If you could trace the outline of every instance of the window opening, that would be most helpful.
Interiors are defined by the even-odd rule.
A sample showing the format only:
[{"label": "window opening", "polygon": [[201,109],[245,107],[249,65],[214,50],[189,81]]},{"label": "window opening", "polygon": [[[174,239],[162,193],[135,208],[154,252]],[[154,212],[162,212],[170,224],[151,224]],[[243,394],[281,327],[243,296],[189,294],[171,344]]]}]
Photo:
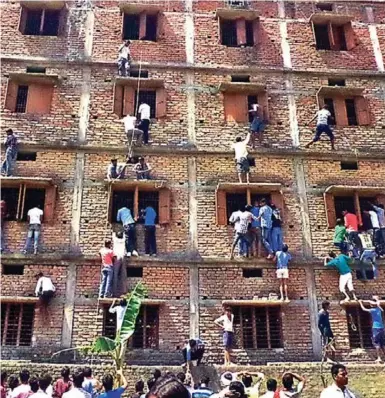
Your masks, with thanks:
[{"label": "window opening", "polygon": [[[349,341],[351,348],[372,348],[372,337],[371,318],[370,313],[362,311],[359,307],[352,307],[346,309],[348,327]],[[351,320],[356,326],[357,330],[353,330],[351,326]]]},{"label": "window opening", "polygon": [[[156,90],[139,90],[139,103],[144,102],[150,106],[150,117],[155,119],[156,115]],[[135,111],[137,109],[137,105],[138,93],[136,89],[135,94],[135,98],[134,107]]]},{"label": "window opening", "polygon": [[150,73],[146,70],[141,70],[139,74],[139,70],[130,70],[130,76],[133,77],[148,78],[149,74]]},{"label": "window opening", "polygon": [[2,187],[1,190],[1,199],[5,201],[6,202],[7,212],[5,219],[5,220],[10,221],[16,221],[17,219],[17,213],[19,197],[19,187],[15,188],[6,188]]},{"label": "window opening", "polygon": [[27,214],[29,210],[39,205],[42,210],[44,209],[45,197],[45,189],[43,188],[27,188],[25,192],[24,205],[22,220],[22,221],[26,221],[27,219]]},{"label": "window opening", "polygon": [[117,213],[120,208],[125,207],[126,207],[131,210],[132,216],[134,213],[134,192],[132,191],[113,191],[112,194],[112,211],[111,218],[112,222],[117,222]]},{"label": "window opening", "polygon": [[25,304],[3,303],[1,306],[1,340],[3,345],[22,346],[29,346],[31,345],[33,329],[34,311],[35,306],[32,304]]},{"label": "window opening", "polygon": [[252,269],[246,268],[242,270],[244,279],[245,278],[259,278],[263,277],[263,270],[261,269]]},{"label": "window opening", "polygon": [[159,192],[155,191],[139,191],[138,206],[139,211],[143,210],[148,206],[149,206],[153,207],[157,215],[156,219],[156,223],[158,223],[159,213]]},{"label": "window opening", "polygon": [[329,38],[328,25],[314,25],[314,30],[316,41],[316,48],[319,50],[329,50],[331,49],[330,42]]},{"label": "window opening", "polygon": [[344,210],[348,210],[350,212],[356,214],[354,202],[354,197],[352,196],[341,196],[343,197],[337,196],[339,197],[334,197],[335,210],[336,216],[337,218],[341,218],[343,219],[342,211]]},{"label": "window opening", "polygon": [[231,82],[250,82],[250,75],[231,75]]},{"label": "window opening", "polygon": [[354,99],[345,99],[346,110],[347,112],[348,125],[350,126],[354,125],[358,125],[356,112],[355,107],[355,103]]},{"label": "window opening", "polygon": [[[258,104],[258,96],[256,95],[248,95],[247,98],[247,102],[248,110],[252,109],[252,105],[254,104]],[[248,112],[248,117],[250,124],[252,121],[254,116],[253,116],[252,112]]]},{"label": "window opening", "polygon": [[18,88],[16,102],[16,107],[15,112],[20,113],[24,113],[26,112],[26,108],[28,95],[28,86],[24,85],[19,85]]},{"label": "window opening", "polygon": [[246,21],[246,46],[250,46],[250,47],[254,46],[254,22],[252,21]]},{"label": "window opening", "polygon": [[42,14],[42,10],[36,10],[26,9],[27,14],[25,30],[24,29],[24,34],[27,35],[38,35],[40,34],[40,30]]},{"label": "window opening", "polygon": [[222,45],[223,45],[231,47],[237,47],[237,36],[236,21],[232,20],[221,20],[221,41]]},{"label": "window opening", "polygon": [[333,4],[325,3],[320,3],[316,4],[316,9],[320,10],[321,11],[333,11]]},{"label": "window opening", "polygon": [[334,39],[335,42],[340,44],[339,45],[338,48],[335,49],[341,51],[346,51],[347,49],[345,35],[344,27],[339,25],[333,25],[332,28]]},{"label": "window opening", "polygon": [[139,40],[139,33],[140,19],[139,15],[131,14],[124,14],[123,29],[123,39],[126,40],[130,39],[131,40]]},{"label": "window opening", "polygon": [[35,152],[18,152],[17,155],[17,161],[36,161],[37,153]]},{"label": "window opening", "polygon": [[342,161],[340,162],[341,166],[341,170],[358,170],[358,162],[354,161]]},{"label": "window opening", "polygon": [[345,85],[345,80],[343,79],[328,79],[328,86],[345,86],[346,84]]},{"label": "window opening", "polygon": [[246,193],[226,193],[226,199],[227,215],[227,219],[228,221],[232,213],[239,210],[244,209],[247,203],[247,198]]},{"label": "window opening", "polygon": [[132,267],[128,266],[127,269],[127,277],[130,278],[142,278],[143,276],[143,267]]},{"label": "window opening", "polygon": [[3,264],[2,267],[2,274],[5,275],[23,275],[24,273],[24,265],[7,265]]},{"label": "window opening", "polygon": [[31,67],[27,67],[26,70],[27,73],[40,73],[44,74],[46,73],[46,69],[45,67],[29,66]]},{"label": "window opening", "polygon": [[47,36],[56,36],[58,35],[58,31],[60,16],[60,10],[48,10],[46,9],[44,13],[44,22],[43,26],[42,35]]},{"label": "window opening", "polygon": [[251,205],[254,205],[255,201],[256,201],[260,202],[262,199],[266,199],[267,203],[270,204],[271,202],[271,194],[256,193],[252,193],[251,196]]},{"label": "window opening", "polygon": [[147,15],[146,18],[146,33],[145,40],[154,41],[156,41],[157,37],[157,15]]},{"label": "window opening", "polygon": [[328,105],[328,109],[331,114],[331,116],[328,121],[330,125],[335,125],[336,121],[334,104],[334,100],[331,98],[324,98],[324,101],[325,105]]}]

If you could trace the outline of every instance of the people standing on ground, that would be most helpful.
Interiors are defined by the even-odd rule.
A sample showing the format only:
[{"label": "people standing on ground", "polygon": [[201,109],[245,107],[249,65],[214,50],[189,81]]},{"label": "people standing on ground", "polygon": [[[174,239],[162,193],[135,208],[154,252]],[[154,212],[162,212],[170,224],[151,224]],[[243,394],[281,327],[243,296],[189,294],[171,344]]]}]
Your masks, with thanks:
[{"label": "people standing on ground", "polygon": [[283,301],[289,302],[288,294],[288,290],[287,283],[289,276],[288,264],[292,258],[288,250],[288,246],[285,244],[282,249],[282,251],[278,251],[275,255],[276,262],[277,266],[277,270],[276,273],[277,277],[280,281],[280,300]]},{"label": "people standing on ground", "polygon": [[309,143],[305,145],[305,148],[309,148],[312,144],[320,140],[322,133],[325,133],[330,139],[331,147],[333,151],[335,148],[334,144],[335,142],[335,138],[333,134],[332,130],[329,124],[329,121],[332,115],[329,110],[328,105],[325,104],[322,109],[318,111],[311,121],[307,124],[310,125],[311,122],[317,118],[316,132],[314,137]]},{"label": "people standing on ground", "polygon": [[101,280],[99,292],[99,298],[112,297],[113,279],[113,265],[116,257],[112,248],[112,243],[110,240],[106,240],[104,246],[99,252],[102,262],[101,276]]},{"label": "people standing on ground", "polygon": [[[242,214],[242,210],[240,209],[231,213],[229,220],[229,223],[233,225],[234,229],[234,242],[237,237],[237,232],[240,228],[240,217]],[[238,241],[238,255],[242,257],[247,257],[248,253],[248,243],[246,239],[245,239],[242,235]]]},{"label": "people standing on ground", "polygon": [[151,109],[149,105],[143,101],[141,101],[138,109],[138,113],[140,117],[140,121],[137,127],[141,130],[143,131],[143,144],[148,145],[149,143],[149,131],[151,115]]},{"label": "people standing on ground", "polygon": [[0,398],[6,398],[7,393],[6,389],[7,385],[7,372],[3,371],[2,370],[0,377]]},{"label": "people standing on ground", "polygon": [[193,390],[191,394],[191,398],[208,398],[214,393],[209,387],[210,378],[206,376],[200,380],[200,382],[196,389],[195,387]]},{"label": "people standing on ground", "polygon": [[334,232],[334,238],[333,242],[335,247],[337,247],[340,251],[340,252],[345,254],[347,251],[347,246],[345,240],[346,234],[347,236],[347,231],[343,221],[342,219],[337,219],[336,222],[336,226]]},{"label": "people standing on ground", "polygon": [[144,391],[144,381],[142,380],[138,380],[135,384],[135,393],[130,397],[133,398],[140,398],[145,396],[146,395]]},{"label": "people standing on ground", "polygon": [[[283,388],[279,392],[278,398],[299,398],[304,388],[306,383],[306,379],[304,377],[292,372],[285,372],[282,378],[282,382]],[[294,380],[297,380],[298,382],[296,386],[294,386]]]},{"label": "people standing on ground", "polygon": [[30,396],[30,397],[35,398],[50,398],[51,396],[49,392],[50,388],[52,387],[51,385],[52,377],[48,374],[43,374],[39,379],[38,383],[39,387],[39,391],[35,393]]},{"label": "people standing on ground", "polygon": [[139,180],[146,180],[151,179],[151,174],[150,174],[152,169],[150,165],[145,160],[143,157],[139,157],[138,161],[139,162],[134,165],[133,170],[136,174],[136,179]]},{"label": "people standing on ground", "polygon": [[345,298],[344,302],[350,301],[349,294],[345,290],[346,286],[352,296],[354,300],[357,300],[354,289],[353,284],[352,274],[349,265],[352,263],[353,259],[343,254],[338,255],[338,257],[333,251],[329,252],[329,257],[326,257],[324,261],[324,265],[328,267],[332,266],[336,267],[340,275],[339,282],[339,288],[340,292],[344,294]]},{"label": "people standing on ground", "polygon": [[275,393],[277,389],[277,381],[274,379],[268,379],[266,382],[266,386],[267,392],[259,398],[274,398]]},{"label": "people standing on ground", "polygon": [[7,216],[7,205],[5,200],[1,200],[0,203],[1,224],[0,228],[1,232],[1,237],[0,246],[1,244],[0,251],[2,254],[5,249],[5,245],[4,230],[4,223],[5,219]]},{"label": "people standing on ground", "polygon": [[224,362],[225,366],[231,364],[231,356],[232,348],[235,342],[234,335],[234,316],[230,307],[226,307],[223,315],[215,320],[214,323],[218,326],[223,330],[223,334],[224,356]]},{"label": "people standing on ground", "polygon": [[144,219],[145,237],[145,254],[151,256],[157,256],[156,231],[156,222],[157,214],[152,206],[147,206],[141,213]]},{"label": "people standing on ground", "polygon": [[17,398],[20,394],[21,396],[22,393],[25,398],[30,391],[29,378],[30,380],[30,372],[26,369],[24,369],[20,371],[19,376],[21,384],[20,384],[11,392],[10,397],[11,398]]},{"label": "people standing on ground", "polygon": [[125,76],[123,77],[129,76],[130,65],[131,61],[131,56],[130,49],[129,47],[131,43],[130,40],[126,40],[119,48],[118,53],[118,62],[117,60],[118,68],[118,72],[119,76]]},{"label": "people standing on ground", "polygon": [[232,144],[232,149],[234,149],[236,166],[237,171],[240,183],[243,183],[243,178],[246,177],[246,183],[249,183],[250,166],[248,158],[248,153],[247,146],[249,143],[251,135],[252,134],[248,133],[245,140],[242,139],[242,137],[237,137],[234,144]]},{"label": "people standing on ground", "polygon": [[[241,379],[243,384],[245,388],[245,392],[248,398],[259,398],[259,393],[261,384],[265,377],[263,373],[259,372],[241,372],[237,375],[241,375]],[[253,377],[256,377],[256,379],[253,383]]]},{"label": "people standing on ground", "polygon": [[[172,375],[165,375],[157,380],[156,384],[151,388],[147,395],[147,398],[191,398],[190,393],[186,387],[176,377]],[[105,398],[104,396],[100,398]]]},{"label": "people standing on ground", "polygon": [[83,388],[84,376],[83,369],[79,368],[72,375],[72,381],[73,385],[71,389],[63,394],[62,398],[91,398],[91,394],[85,390]]},{"label": "people standing on ground", "polygon": [[127,256],[131,258],[131,255],[135,256],[139,255],[136,248],[137,243],[136,234],[136,227],[134,218],[132,217],[131,210],[126,207],[123,207],[117,211],[117,222],[121,222],[123,226],[126,242],[126,246]]},{"label": "people standing on ground", "polygon": [[35,256],[38,253],[39,239],[41,231],[41,226],[43,215],[43,211],[38,204],[37,206],[29,210],[27,214],[27,220],[29,224],[26,243],[24,249],[22,253],[27,254],[29,250],[30,245],[33,238],[34,242],[34,252]]},{"label": "people standing on ground", "polygon": [[116,305],[116,303],[117,299],[114,299],[109,309],[109,313],[116,313],[116,332],[117,334],[120,330],[124,319],[125,312],[127,308],[127,300],[124,298],[119,301],[119,305]]},{"label": "people standing on ground", "polygon": [[324,389],[321,394],[319,398],[356,398],[356,395],[351,391],[347,388],[348,382],[348,375],[347,370],[345,366],[341,364],[334,364],[331,368],[331,373],[334,383],[330,386]]},{"label": "people standing on ground", "polygon": [[362,300],[359,300],[359,303],[362,310],[370,313],[372,322],[372,339],[373,345],[376,350],[377,356],[376,363],[382,363],[381,355],[381,351],[385,356],[385,330],[383,316],[384,311],[382,307],[378,296],[373,296],[371,301],[369,301],[370,308],[369,309],[365,307]]},{"label": "people standing on ground", "polygon": [[124,164],[118,164],[118,159],[114,158],[110,160],[112,161],[108,167],[107,173],[107,177],[108,181],[114,180],[117,179],[124,179],[125,177],[125,170],[127,166],[127,163],[123,165]]},{"label": "people standing on ground", "polygon": [[7,135],[4,142],[5,151],[4,160],[2,164],[1,171],[2,175],[9,176],[13,176],[14,167],[16,162],[18,149],[18,143],[17,138],[14,134],[12,129],[8,129],[6,132]]},{"label": "people standing on ground", "polygon": [[112,239],[113,243],[113,251],[116,258],[113,267],[113,297],[119,297],[127,292],[127,271],[124,265],[124,260],[126,253],[126,249],[124,233],[121,230],[117,233],[113,233]]},{"label": "people standing on ground", "polygon": [[261,228],[262,242],[265,248],[268,253],[267,259],[273,259],[273,251],[270,244],[271,239],[272,221],[273,210],[271,208],[267,203],[267,200],[263,198],[260,202],[260,209],[258,218],[261,222]]},{"label": "people standing on ground", "polygon": [[258,142],[261,147],[263,138],[263,133],[265,126],[265,124],[263,120],[259,115],[260,107],[258,104],[252,104],[252,109],[250,110],[249,111],[253,117],[253,119],[250,126],[251,136],[251,146],[254,150],[255,148],[255,142],[258,138]]},{"label": "people standing on ground", "polygon": [[99,395],[99,398],[120,398],[125,391],[127,389],[128,385],[127,381],[121,370],[117,370],[116,375],[120,377],[118,379],[121,385],[121,386],[115,389],[113,389],[114,385],[114,379],[112,375],[108,374],[103,377],[102,382],[105,392]]},{"label": "people standing on ground", "polygon": [[153,374],[152,372],[153,378],[155,381],[159,379],[162,375],[161,371],[158,369],[154,369]]},{"label": "people standing on ground", "polygon": [[271,242],[271,248],[273,251],[275,253],[282,250],[283,244],[282,223],[282,219],[281,212],[279,208],[277,208],[275,204],[271,204],[270,206],[272,210],[272,219]]},{"label": "people standing on ground", "polygon": [[84,376],[84,380],[82,384],[82,388],[90,394],[92,398],[96,398],[97,396],[97,391],[101,389],[102,386],[98,379],[93,377],[92,373],[92,369],[89,367],[85,367],[83,370]]},{"label": "people standing on ground", "polygon": [[336,350],[334,342],[334,335],[331,328],[330,321],[330,316],[329,314],[330,302],[326,300],[322,302],[322,307],[318,314],[318,327],[321,334],[321,338],[323,350],[324,358],[322,359],[326,360],[329,350],[331,354],[331,360],[334,361],[335,359],[335,354]]},{"label": "people standing on ground", "polygon": [[[235,229],[236,235],[232,245],[230,255],[230,259],[234,259],[234,250],[240,240],[243,240],[247,242],[247,236],[249,229],[249,225],[252,220],[258,220],[258,218],[254,216],[251,212],[252,206],[246,205],[243,211],[239,215],[239,223],[235,224]],[[247,254],[243,256],[247,257]]]},{"label": "people standing on ground", "polygon": [[353,257],[358,258],[360,254],[360,244],[358,234],[358,219],[356,215],[352,213],[345,209],[342,213],[344,217],[344,223],[346,228],[348,240],[351,247],[350,246],[350,250],[353,254]]},{"label": "people standing on ground", "polygon": [[35,290],[35,293],[36,297],[39,297],[43,304],[48,305],[50,301],[53,297],[55,293],[56,289],[50,277],[46,276],[41,272],[36,275],[37,283]]},{"label": "people standing on ground", "polygon": [[191,371],[191,367],[192,361],[196,361],[197,362],[197,366],[199,366],[202,360],[205,350],[205,345],[204,343],[201,339],[197,338],[195,339],[191,339],[187,341],[183,349],[182,350],[182,354],[184,359],[184,363],[182,366],[186,365],[187,367],[187,371]]}]

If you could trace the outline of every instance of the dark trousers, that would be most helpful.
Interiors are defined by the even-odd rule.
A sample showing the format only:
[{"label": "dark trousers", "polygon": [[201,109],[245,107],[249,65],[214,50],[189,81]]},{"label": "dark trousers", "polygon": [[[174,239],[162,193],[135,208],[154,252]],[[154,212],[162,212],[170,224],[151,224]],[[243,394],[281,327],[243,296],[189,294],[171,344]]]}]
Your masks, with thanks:
[{"label": "dark trousers", "polygon": [[137,128],[143,131],[143,142],[144,144],[148,144],[149,136],[149,132],[150,120],[148,119],[142,119],[139,124]]},{"label": "dark trousers", "polygon": [[44,291],[40,293],[39,292],[39,297],[42,302],[44,305],[48,305],[50,301],[54,295],[54,291],[48,290],[50,291]]},{"label": "dark trousers", "polygon": [[[198,366],[201,362],[204,354],[205,349],[204,346],[200,346],[200,347],[195,350],[196,351],[191,351],[191,361],[196,360]],[[187,362],[187,348],[185,348],[181,350],[184,358],[184,362]]]},{"label": "dark trousers", "polygon": [[124,226],[125,238],[126,249],[127,253],[132,253],[133,250],[136,250],[136,231],[135,224],[129,224]]},{"label": "dark trousers", "polygon": [[156,238],[156,229],[155,225],[153,226],[145,226],[145,253],[148,254],[152,255],[157,253]]}]

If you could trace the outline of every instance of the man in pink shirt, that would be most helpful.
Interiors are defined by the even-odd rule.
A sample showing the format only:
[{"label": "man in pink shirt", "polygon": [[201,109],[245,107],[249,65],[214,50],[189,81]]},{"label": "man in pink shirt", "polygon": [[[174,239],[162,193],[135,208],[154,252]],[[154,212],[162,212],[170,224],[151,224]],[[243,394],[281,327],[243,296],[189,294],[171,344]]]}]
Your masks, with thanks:
[{"label": "man in pink shirt", "polygon": [[358,219],[356,215],[352,213],[351,213],[347,210],[343,210],[342,213],[344,217],[344,221],[348,236],[348,240],[352,248],[353,256],[358,258],[360,254],[359,250],[360,246],[361,246],[360,241],[358,234]]},{"label": "man in pink shirt", "polygon": [[105,245],[100,251],[99,253],[101,257],[102,263],[102,268],[101,272],[102,274],[102,278],[99,291],[99,298],[112,297],[113,272],[113,264],[116,256],[114,254],[113,250],[111,249],[112,245],[112,241],[105,241]]}]

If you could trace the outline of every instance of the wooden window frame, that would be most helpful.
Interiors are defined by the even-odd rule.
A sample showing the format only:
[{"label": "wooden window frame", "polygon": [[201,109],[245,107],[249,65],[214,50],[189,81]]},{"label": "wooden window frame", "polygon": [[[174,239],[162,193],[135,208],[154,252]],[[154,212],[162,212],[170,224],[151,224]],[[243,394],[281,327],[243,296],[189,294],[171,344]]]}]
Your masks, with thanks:
[{"label": "wooden window frame", "polygon": [[[143,335],[142,339],[143,347],[133,347],[133,341],[134,335],[129,339],[128,343],[128,347],[135,350],[140,349],[138,350],[145,349],[155,349],[155,350],[159,349],[159,325],[160,305],[146,304],[142,306],[143,314],[142,312],[143,320]],[[147,322],[147,311],[149,307],[156,310],[157,321],[155,326],[156,336],[156,347],[147,347],[146,342],[147,334],[146,336]],[[105,334],[105,328],[107,317],[109,313],[109,306],[105,305],[103,308],[103,334]],[[111,314],[111,316],[116,317],[116,314]],[[116,332],[116,326],[115,328],[115,334]]]},{"label": "wooden window frame", "polygon": [[[31,5],[21,4],[20,11],[18,29],[23,35],[28,36],[58,37],[63,35],[65,31],[66,23],[68,15],[68,9],[65,3],[59,1],[55,6],[53,1],[49,7],[44,7],[43,1],[39,7],[34,7]],[[43,31],[45,19],[45,14],[46,10],[51,11],[60,11],[59,20],[59,24],[58,28],[57,35],[52,36],[44,35]],[[28,16],[28,11],[31,10],[37,11],[38,10],[42,12],[40,24],[39,34],[35,35],[27,35],[24,33]]]},{"label": "wooden window frame", "polygon": [[[219,17],[218,22],[219,42],[222,46],[235,48],[238,47],[248,47],[252,48],[258,46],[260,43],[260,30],[261,30],[259,18],[251,19],[247,19],[244,17],[233,18]],[[236,27],[236,36],[237,46],[228,46],[222,43],[222,37],[223,23],[226,21],[235,21]],[[253,23],[253,46],[247,45],[246,26],[246,21]]]},{"label": "wooden window frame", "polygon": [[139,192],[159,192],[159,205],[158,224],[161,225],[169,224],[171,220],[171,192],[169,188],[162,188],[150,187],[142,186],[138,184],[133,184],[127,185],[121,184],[121,186],[117,185],[111,187],[111,191],[109,191],[108,204],[108,218],[109,222],[113,224],[116,223],[116,215],[112,215],[113,196],[113,192],[117,191],[124,192],[134,192],[133,214],[134,219],[135,218],[139,217]]},{"label": "wooden window frame", "polygon": [[31,189],[40,188],[45,190],[45,199],[43,213],[43,219],[42,223],[48,224],[52,224],[54,221],[55,207],[57,196],[57,186],[52,184],[39,184],[28,182],[24,182],[10,183],[6,181],[2,181],[2,188],[6,189],[9,188],[19,188],[19,195],[16,216],[16,220],[12,221],[23,222],[28,222],[23,220],[22,220],[24,211],[25,203],[25,198],[27,189]]},{"label": "wooden window frame", "polygon": [[[2,346],[17,347],[21,346],[26,347],[32,346],[33,333],[35,317],[35,310],[36,308],[34,304],[21,303],[9,302],[3,302],[2,304],[5,308],[5,313],[4,326],[2,330],[2,340],[1,342]],[[17,328],[16,344],[6,344],[8,328],[9,324],[10,308],[13,305],[20,306],[20,310]],[[21,336],[21,332],[23,324],[24,306],[32,306],[33,315],[32,324],[31,339],[29,344],[20,344]]]},{"label": "wooden window frame", "polygon": [[[233,308],[233,312],[235,315],[238,311],[239,323],[234,323],[235,328],[239,334],[237,342],[239,339],[238,348],[256,350],[276,349],[283,348],[283,337],[282,314],[282,310],[279,308],[278,312],[279,328],[279,341],[278,343],[279,347],[272,347],[271,329],[270,322],[270,311],[279,307],[273,307],[267,305],[262,307],[260,306],[236,306]],[[243,335],[243,324],[242,310],[247,309],[252,311],[252,329],[253,347],[244,348]],[[267,341],[268,347],[258,347],[257,327],[256,322],[256,312],[257,308],[258,310],[265,309],[265,315],[266,323],[263,323],[263,326],[266,327],[267,337]]]},{"label": "wooden window frame", "polygon": [[[128,39],[134,41],[146,41],[155,43],[159,41],[164,35],[163,28],[163,14],[159,11],[142,10],[136,12],[124,11],[123,9],[122,16],[122,23],[121,34],[122,40],[126,40],[124,33],[124,25],[125,15],[134,15],[139,16],[139,26],[138,39]],[[155,40],[150,40],[146,39],[147,29],[147,15],[156,16],[157,20],[157,24],[156,31]]]},{"label": "wooden window frame", "polygon": [[246,193],[247,204],[252,206],[251,200],[252,194],[257,193],[263,195],[270,195],[272,203],[276,204],[276,207],[280,209],[282,217],[284,214],[284,196],[281,191],[264,189],[260,189],[257,187],[238,187],[234,186],[233,188],[222,188],[218,187],[215,192],[216,202],[216,226],[224,225],[228,226],[227,209],[227,204],[226,193]]},{"label": "wooden window frame", "polygon": [[370,188],[368,188],[368,192],[363,193],[358,190],[353,191],[347,188],[346,192],[342,191],[337,194],[329,192],[324,192],[324,203],[328,228],[330,229],[335,227],[337,218],[335,208],[335,204],[334,197],[350,196],[354,198],[355,213],[357,217],[358,221],[358,225],[362,225],[362,220],[360,203],[360,199],[367,197],[376,197],[377,202],[385,205],[385,194],[379,194],[375,191],[370,192]]}]

